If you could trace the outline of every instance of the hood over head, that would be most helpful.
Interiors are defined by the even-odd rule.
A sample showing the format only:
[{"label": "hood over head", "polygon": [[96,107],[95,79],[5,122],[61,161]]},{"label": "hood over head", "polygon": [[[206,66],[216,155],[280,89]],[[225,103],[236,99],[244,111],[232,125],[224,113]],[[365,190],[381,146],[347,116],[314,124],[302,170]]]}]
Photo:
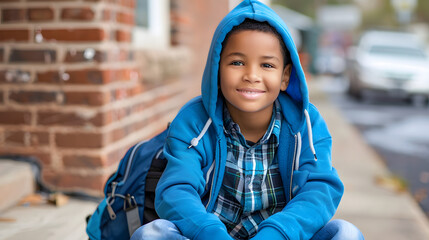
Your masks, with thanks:
[{"label": "hood over head", "polygon": [[[218,26],[214,34],[211,44],[203,76],[201,89],[203,102],[205,109],[214,123],[221,122],[221,115],[215,113],[220,111],[218,101],[219,90],[218,85],[220,56],[222,49],[222,44],[227,34],[231,31],[233,27],[239,25],[247,18],[262,22],[268,22],[271,26],[275,28],[282,38],[290,54],[292,65],[292,69],[288,87],[284,93],[283,91],[279,94],[288,94],[298,107],[302,108],[302,116],[304,115],[304,110],[308,109],[309,100],[307,87],[304,73],[301,66],[296,48],[290,33],[284,22],[272,9],[260,2],[255,0],[244,0],[235,8],[225,16]],[[303,122],[304,117],[301,118]]]}]

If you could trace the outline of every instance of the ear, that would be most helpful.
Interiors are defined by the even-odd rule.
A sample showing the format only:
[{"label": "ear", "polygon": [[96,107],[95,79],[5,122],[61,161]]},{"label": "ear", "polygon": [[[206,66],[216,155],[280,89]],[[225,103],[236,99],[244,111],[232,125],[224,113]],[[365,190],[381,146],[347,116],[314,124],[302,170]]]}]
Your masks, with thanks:
[{"label": "ear", "polygon": [[286,65],[283,71],[281,85],[281,90],[284,91],[286,90],[289,83],[292,68],[292,64],[287,64],[289,65]]}]

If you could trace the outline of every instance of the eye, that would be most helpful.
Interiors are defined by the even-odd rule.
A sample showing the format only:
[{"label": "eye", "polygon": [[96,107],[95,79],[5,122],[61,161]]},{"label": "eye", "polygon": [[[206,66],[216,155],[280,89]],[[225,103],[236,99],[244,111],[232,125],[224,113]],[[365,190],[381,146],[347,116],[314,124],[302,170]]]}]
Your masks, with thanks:
[{"label": "eye", "polygon": [[243,62],[239,61],[234,61],[230,63],[231,65],[238,66],[242,66],[245,64]]},{"label": "eye", "polygon": [[265,63],[261,65],[263,66],[261,67],[268,68],[274,68],[274,65],[266,63]]}]

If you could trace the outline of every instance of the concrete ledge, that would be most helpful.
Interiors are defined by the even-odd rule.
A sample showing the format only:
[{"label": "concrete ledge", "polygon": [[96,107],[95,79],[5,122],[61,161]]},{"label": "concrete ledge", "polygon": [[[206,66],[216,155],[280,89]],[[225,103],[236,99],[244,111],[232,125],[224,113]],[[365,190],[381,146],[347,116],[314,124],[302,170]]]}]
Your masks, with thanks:
[{"label": "concrete ledge", "polygon": [[25,196],[30,194],[34,192],[35,188],[34,175],[31,169],[31,165],[27,163],[9,160],[4,159],[0,159],[0,212],[1,212],[17,203]]}]

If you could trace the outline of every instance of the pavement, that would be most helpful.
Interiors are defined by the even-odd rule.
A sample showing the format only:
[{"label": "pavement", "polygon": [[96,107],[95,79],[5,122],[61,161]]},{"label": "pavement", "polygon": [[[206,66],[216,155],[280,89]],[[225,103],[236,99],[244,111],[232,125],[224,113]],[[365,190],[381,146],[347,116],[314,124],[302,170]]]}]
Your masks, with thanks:
[{"label": "pavement", "polygon": [[[309,81],[310,96],[311,102],[315,104],[326,121],[333,137],[333,163],[345,185],[345,192],[337,213],[334,218],[344,219],[356,225],[362,232],[366,239],[413,240],[420,240],[429,239],[429,221],[412,196],[397,183],[388,170],[382,159],[364,140],[356,128],[350,125],[335,106],[331,104],[326,94],[320,90],[321,86],[317,79]],[[56,206],[48,203],[36,204],[20,204],[0,213],[0,239],[8,240],[41,239],[45,240],[64,239],[70,240],[87,239],[85,232],[85,218],[95,210],[97,202],[74,198],[70,198],[68,202],[61,206]]]},{"label": "pavement", "polygon": [[329,100],[327,95],[321,89],[326,82],[318,81],[314,78],[309,84],[311,102],[315,104],[326,121],[333,138],[333,148],[332,152],[333,164],[337,170],[345,186],[345,192],[337,212],[334,218],[344,219],[356,225],[362,232],[365,239],[414,240],[420,240],[429,239],[429,223],[428,219],[411,195],[401,184],[389,171],[382,158],[365,141],[357,129],[351,125],[341,113]]}]

